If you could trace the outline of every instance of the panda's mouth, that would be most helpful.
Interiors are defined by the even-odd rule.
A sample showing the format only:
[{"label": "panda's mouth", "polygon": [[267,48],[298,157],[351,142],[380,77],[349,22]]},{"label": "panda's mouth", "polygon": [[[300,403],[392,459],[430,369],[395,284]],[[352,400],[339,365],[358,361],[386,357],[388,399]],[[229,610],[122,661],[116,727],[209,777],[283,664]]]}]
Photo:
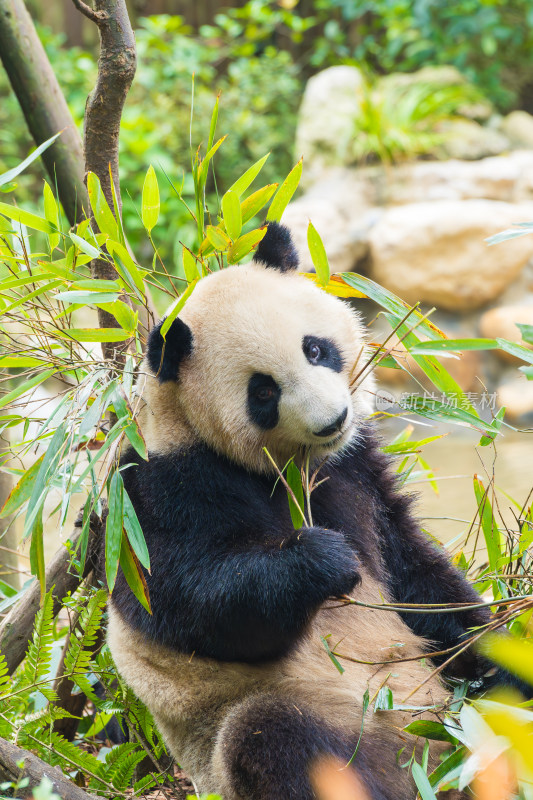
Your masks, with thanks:
[{"label": "panda's mouth", "polygon": [[327,441],[319,443],[315,441],[313,446],[321,450],[336,450],[340,445],[348,440],[353,426],[353,422],[351,422],[334,436]]}]

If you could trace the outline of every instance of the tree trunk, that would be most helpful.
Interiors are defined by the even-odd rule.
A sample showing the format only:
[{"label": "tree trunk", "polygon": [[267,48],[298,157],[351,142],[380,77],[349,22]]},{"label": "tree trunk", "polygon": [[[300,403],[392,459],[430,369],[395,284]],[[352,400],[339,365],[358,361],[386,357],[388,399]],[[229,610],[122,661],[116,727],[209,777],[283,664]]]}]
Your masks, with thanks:
[{"label": "tree trunk", "polygon": [[70,224],[80,221],[90,212],[84,180],[81,139],[66,102],[31,19],[22,0],[0,0],[0,56],[25,117],[30,131],[37,145],[62,130],[62,135],[42,155],[53,187],[57,183],[59,197]]}]

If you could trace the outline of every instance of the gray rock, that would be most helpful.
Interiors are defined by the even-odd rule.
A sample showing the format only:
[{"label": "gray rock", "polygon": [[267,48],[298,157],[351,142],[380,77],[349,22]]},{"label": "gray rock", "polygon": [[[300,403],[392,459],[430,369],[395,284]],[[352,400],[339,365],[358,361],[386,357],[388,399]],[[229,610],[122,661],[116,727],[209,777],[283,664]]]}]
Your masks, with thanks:
[{"label": "gray rock", "polygon": [[518,276],[526,263],[533,255],[533,237],[524,237],[489,247],[484,240],[489,236],[518,222],[533,219],[533,205],[518,205],[486,200],[466,200],[408,204],[386,210],[369,233],[372,277],[410,303],[420,301],[448,310],[461,312],[479,307],[497,298],[504,288]]},{"label": "gray rock", "polygon": [[468,160],[474,160],[497,155],[510,149],[510,141],[506,136],[496,130],[481,125],[473,120],[467,119],[451,119],[440,124],[438,129],[444,138],[438,149],[440,155],[444,157]]},{"label": "gray rock", "polygon": [[501,130],[513,144],[523,147],[529,148],[533,148],[533,116],[522,110],[516,110],[507,115],[501,122]]}]

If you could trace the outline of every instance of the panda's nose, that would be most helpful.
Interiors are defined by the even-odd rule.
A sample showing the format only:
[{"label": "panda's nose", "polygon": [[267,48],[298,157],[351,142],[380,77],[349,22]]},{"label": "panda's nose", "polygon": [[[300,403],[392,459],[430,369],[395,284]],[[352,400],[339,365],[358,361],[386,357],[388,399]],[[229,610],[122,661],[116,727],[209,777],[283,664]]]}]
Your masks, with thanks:
[{"label": "panda's nose", "polygon": [[339,431],[342,427],[347,417],[348,412],[348,408],[345,408],[343,412],[340,415],[334,422],[315,433],[316,436],[323,437],[327,437],[332,435]]}]

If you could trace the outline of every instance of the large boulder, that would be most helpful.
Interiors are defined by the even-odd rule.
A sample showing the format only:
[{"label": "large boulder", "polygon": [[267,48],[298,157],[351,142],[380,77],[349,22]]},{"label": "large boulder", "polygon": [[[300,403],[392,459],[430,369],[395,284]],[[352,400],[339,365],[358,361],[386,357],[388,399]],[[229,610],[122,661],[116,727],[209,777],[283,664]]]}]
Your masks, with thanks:
[{"label": "large boulder", "polygon": [[[480,332],[482,337],[489,338],[502,338],[530,347],[527,343],[523,342],[520,330],[516,323],[525,324],[533,326],[533,304],[527,305],[500,306],[487,311],[480,317]],[[516,363],[520,360],[504,351],[499,350],[495,352],[505,361]]]},{"label": "large boulder", "polygon": [[353,162],[352,148],[355,120],[360,110],[361,92],[364,79],[359,69],[352,66],[335,66],[326,69],[312,77],[307,83],[300,108],[296,136],[296,155],[304,157],[303,185],[310,185],[317,179],[323,169],[329,165],[347,164]]},{"label": "large boulder", "polygon": [[491,128],[483,126],[471,119],[451,119],[439,124],[439,131],[443,137],[442,143],[438,147],[439,155],[443,158],[453,158],[467,160],[475,160],[490,156],[495,156],[510,149],[510,141],[500,132]]},{"label": "large boulder", "polygon": [[533,255],[533,237],[527,236],[489,247],[484,240],[489,236],[509,227],[514,223],[533,219],[533,204],[514,204],[485,200],[466,200],[462,201],[438,201],[431,203],[416,203],[387,209],[369,233],[372,277],[410,303],[419,301],[452,311],[464,311],[479,307],[496,298],[508,284],[518,276],[526,263]]},{"label": "large boulder", "polygon": [[533,381],[527,381],[525,377],[512,380],[500,386],[497,391],[497,402],[499,407],[505,406],[506,410],[506,419],[511,422],[523,422],[529,418],[533,418]]},{"label": "large boulder", "polygon": [[507,115],[501,122],[501,130],[513,144],[522,147],[533,148],[533,116],[522,110],[516,110]]}]

